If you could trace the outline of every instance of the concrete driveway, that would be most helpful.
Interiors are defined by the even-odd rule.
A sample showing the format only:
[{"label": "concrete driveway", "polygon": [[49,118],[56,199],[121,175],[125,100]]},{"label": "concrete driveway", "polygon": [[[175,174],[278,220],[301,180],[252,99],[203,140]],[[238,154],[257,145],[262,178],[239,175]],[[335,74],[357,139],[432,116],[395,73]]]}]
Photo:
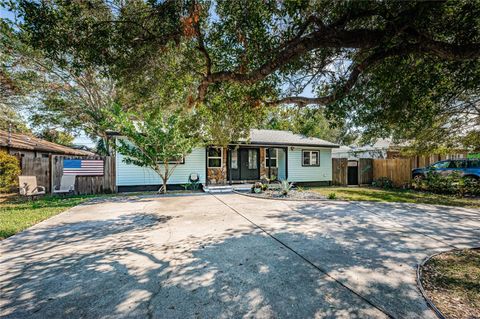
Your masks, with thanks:
[{"label": "concrete driveway", "polygon": [[294,318],[434,318],[415,285],[415,271],[417,263],[432,253],[457,247],[480,246],[480,211],[467,209],[403,204],[384,204],[344,202],[298,202],[255,199],[235,194],[213,195],[200,194],[189,196],[116,198],[91,202],[74,208],[0,243],[0,318],[229,318],[233,317]]}]

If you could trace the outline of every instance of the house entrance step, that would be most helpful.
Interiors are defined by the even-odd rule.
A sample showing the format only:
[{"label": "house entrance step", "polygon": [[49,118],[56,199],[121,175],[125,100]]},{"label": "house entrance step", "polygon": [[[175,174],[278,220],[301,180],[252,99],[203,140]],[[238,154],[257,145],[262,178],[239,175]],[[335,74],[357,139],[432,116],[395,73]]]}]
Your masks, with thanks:
[{"label": "house entrance step", "polygon": [[233,185],[208,185],[203,187],[203,190],[208,193],[227,193],[235,191],[250,191],[252,184],[235,184]]},{"label": "house entrance step", "polygon": [[228,193],[233,191],[233,187],[230,185],[210,185],[208,186],[204,186],[203,188],[204,192],[209,193]]}]

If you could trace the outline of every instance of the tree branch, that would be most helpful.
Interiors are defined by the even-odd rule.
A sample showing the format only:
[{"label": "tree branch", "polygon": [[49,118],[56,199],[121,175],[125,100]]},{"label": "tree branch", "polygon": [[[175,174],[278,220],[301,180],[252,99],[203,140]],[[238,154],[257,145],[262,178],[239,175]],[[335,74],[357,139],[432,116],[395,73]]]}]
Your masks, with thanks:
[{"label": "tree branch", "polygon": [[209,85],[220,82],[231,82],[251,84],[264,79],[285,64],[312,50],[320,48],[370,48],[381,43],[384,33],[376,30],[360,29],[345,31],[331,30],[322,30],[313,32],[303,37],[293,39],[287,43],[282,50],[280,50],[272,60],[262,65],[258,68],[248,73],[240,73],[227,71],[211,73],[210,75],[205,76],[198,88],[198,101],[203,101],[205,97]]},{"label": "tree branch", "polygon": [[[208,52],[205,45],[204,40],[203,34],[202,34],[200,26],[200,17],[198,21],[194,23],[194,27],[198,43],[197,49],[202,53],[205,59],[206,65],[206,74],[207,76],[211,75],[212,63],[212,61]],[[198,4],[194,4],[194,6],[196,5]]]},{"label": "tree branch", "polygon": [[326,105],[334,102],[345,96],[354,86],[363,72],[367,69],[382,61],[387,57],[403,55],[409,52],[410,49],[407,45],[402,47],[396,47],[386,50],[378,50],[370,55],[361,62],[356,64],[352,67],[349,75],[345,82],[330,94],[325,96],[313,98],[307,97],[295,96],[285,97],[278,100],[264,102],[268,105],[291,104],[296,104],[301,107],[314,104],[319,105]]}]

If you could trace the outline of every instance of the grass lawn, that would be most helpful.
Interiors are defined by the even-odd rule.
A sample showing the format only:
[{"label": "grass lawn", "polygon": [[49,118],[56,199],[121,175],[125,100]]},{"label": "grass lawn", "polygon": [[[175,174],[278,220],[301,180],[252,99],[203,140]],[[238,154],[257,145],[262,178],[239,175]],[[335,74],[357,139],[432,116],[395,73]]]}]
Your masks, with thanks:
[{"label": "grass lawn", "polygon": [[41,197],[33,201],[20,198],[18,196],[0,197],[0,241],[46,219],[62,212],[85,201],[96,196],[74,196],[65,198],[56,196],[49,196]]},{"label": "grass lawn", "polygon": [[381,189],[370,187],[316,187],[309,190],[314,191],[326,196],[331,193],[335,193],[338,199],[364,201],[395,202],[418,203],[465,207],[480,208],[480,198],[459,198],[454,196],[433,194],[411,190],[394,189],[390,190]]},{"label": "grass lawn", "polygon": [[476,249],[468,250],[463,250],[444,253],[434,257],[427,262],[422,269],[421,281],[429,297],[434,303],[437,308],[448,318],[460,319],[475,318],[480,318],[480,249]]}]

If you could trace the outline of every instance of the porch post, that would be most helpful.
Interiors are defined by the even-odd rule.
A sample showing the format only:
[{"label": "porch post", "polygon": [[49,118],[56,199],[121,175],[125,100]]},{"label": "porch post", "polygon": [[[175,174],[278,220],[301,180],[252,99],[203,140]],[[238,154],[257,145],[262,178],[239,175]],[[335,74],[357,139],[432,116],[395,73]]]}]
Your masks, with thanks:
[{"label": "porch post", "polygon": [[285,149],[285,179],[288,180],[288,145]]},{"label": "porch post", "polygon": [[227,172],[228,176],[229,184],[232,185],[232,181],[231,166],[231,149],[229,145],[227,148]]},{"label": "porch post", "polygon": [[271,178],[271,149],[269,146],[268,151],[268,177],[270,181]]}]

